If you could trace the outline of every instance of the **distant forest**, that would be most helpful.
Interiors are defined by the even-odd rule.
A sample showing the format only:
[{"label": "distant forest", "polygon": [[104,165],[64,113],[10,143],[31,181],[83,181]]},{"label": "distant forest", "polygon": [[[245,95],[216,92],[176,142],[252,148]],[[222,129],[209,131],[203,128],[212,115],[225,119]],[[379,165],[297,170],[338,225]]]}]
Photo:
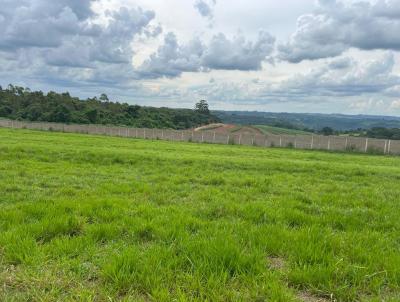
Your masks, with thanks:
[{"label": "distant forest", "polygon": [[46,94],[41,91],[32,91],[28,88],[10,85],[4,90],[0,85],[0,117],[18,120],[38,121],[67,123],[123,125],[137,127],[156,128],[187,129],[211,123],[221,121],[217,117],[211,114],[205,101],[200,101],[194,110],[146,107],[124,103],[112,102],[108,99],[107,95],[103,94],[98,98],[96,97],[85,100],[70,96],[69,92],[63,93],[49,92]]}]

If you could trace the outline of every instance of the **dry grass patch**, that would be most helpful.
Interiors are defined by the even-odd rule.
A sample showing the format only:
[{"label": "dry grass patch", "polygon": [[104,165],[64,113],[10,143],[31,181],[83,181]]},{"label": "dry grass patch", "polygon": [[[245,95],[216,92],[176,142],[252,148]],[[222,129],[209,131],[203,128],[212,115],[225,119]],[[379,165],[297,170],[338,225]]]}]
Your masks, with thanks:
[{"label": "dry grass patch", "polygon": [[314,295],[309,292],[305,291],[298,293],[298,299],[303,302],[336,302],[336,300],[332,297],[329,299],[328,299],[324,297],[319,297]]},{"label": "dry grass patch", "polygon": [[271,256],[267,258],[268,263],[267,264],[269,269],[276,271],[281,271],[285,270],[286,266],[286,262],[284,258],[276,256]]}]

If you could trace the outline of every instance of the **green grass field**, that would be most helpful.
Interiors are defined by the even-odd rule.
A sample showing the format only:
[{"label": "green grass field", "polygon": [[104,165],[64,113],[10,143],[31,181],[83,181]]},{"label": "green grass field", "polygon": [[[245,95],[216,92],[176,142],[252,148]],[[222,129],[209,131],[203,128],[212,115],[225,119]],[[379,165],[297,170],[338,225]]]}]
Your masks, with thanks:
[{"label": "green grass field", "polygon": [[21,130],[0,129],[0,301],[307,301],[400,301],[400,158],[282,149],[165,142]]},{"label": "green grass field", "polygon": [[260,129],[264,134],[269,134],[267,133],[278,135],[311,135],[312,133],[300,130],[293,129],[289,129],[276,127],[264,125],[257,125],[253,127]]}]

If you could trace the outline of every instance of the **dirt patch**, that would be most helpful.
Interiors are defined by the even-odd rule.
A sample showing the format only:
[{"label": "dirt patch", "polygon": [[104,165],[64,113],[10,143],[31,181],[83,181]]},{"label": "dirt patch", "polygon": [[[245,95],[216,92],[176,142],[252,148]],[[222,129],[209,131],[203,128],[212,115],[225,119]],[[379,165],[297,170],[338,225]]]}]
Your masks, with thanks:
[{"label": "dirt patch", "polygon": [[307,302],[336,302],[336,300],[331,297],[330,299],[323,297],[319,297],[312,294],[308,292],[300,292],[297,296],[300,301]]},{"label": "dirt patch", "polygon": [[263,134],[261,130],[257,128],[249,126],[243,126],[231,124],[227,124],[217,123],[215,124],[211,124],[194,129],[194,131],[212,131],[221,134],[246,134],[261,135]]},{"label": "dirt patch", "polygon": [[285,269],[286,267],[286,263],[284,259],[280,257],[272,256],[273,257],[268,257],[268,268],[272,270],[279,271],[281,271]]},{"label": "dirt patch", "polygon": [[[299,301],[306,302],[336,302],[336,300],[332,297],[329,298],[321,296],[316,295],[308,291],[301,291],[296,294]],[[287,269],[287,264],[285,259],[281,257],[277,256],[268,256],[267,259],[267,263],[268,269],[272,270],[273,271],[282,272]]]},{"label": "dirt patch", "polygon": [[259,129],[249,126],[245,126],[241,127],[235,131],[233,131],[233,133],[238,134],[248,134],[259,135],[263,135],[262,131]]},{"label": "dirt patch", "polygon": [[194,129],[194,131],[204,131],[217,130],[219,128],[224,126],[224,124],[220,123],[214,123],[216,124],[211,124],[200,127]]}]

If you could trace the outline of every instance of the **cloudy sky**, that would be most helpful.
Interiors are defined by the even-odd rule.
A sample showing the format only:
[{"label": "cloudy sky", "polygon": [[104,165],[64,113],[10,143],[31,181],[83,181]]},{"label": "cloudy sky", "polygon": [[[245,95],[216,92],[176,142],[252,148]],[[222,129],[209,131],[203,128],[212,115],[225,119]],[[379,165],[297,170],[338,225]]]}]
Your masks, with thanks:
[{"label": "cloudy sky", "polygon": [[69,91],[74,95],[86,97],[107,93],[111,99],[144,105],[192,108],[197,99],[207,99],[213,109],[270,111],[400,115],[400,0],[279,0],[56,0],[0,0],[0,83],[3,87],[10,83],[42,90]]}]

